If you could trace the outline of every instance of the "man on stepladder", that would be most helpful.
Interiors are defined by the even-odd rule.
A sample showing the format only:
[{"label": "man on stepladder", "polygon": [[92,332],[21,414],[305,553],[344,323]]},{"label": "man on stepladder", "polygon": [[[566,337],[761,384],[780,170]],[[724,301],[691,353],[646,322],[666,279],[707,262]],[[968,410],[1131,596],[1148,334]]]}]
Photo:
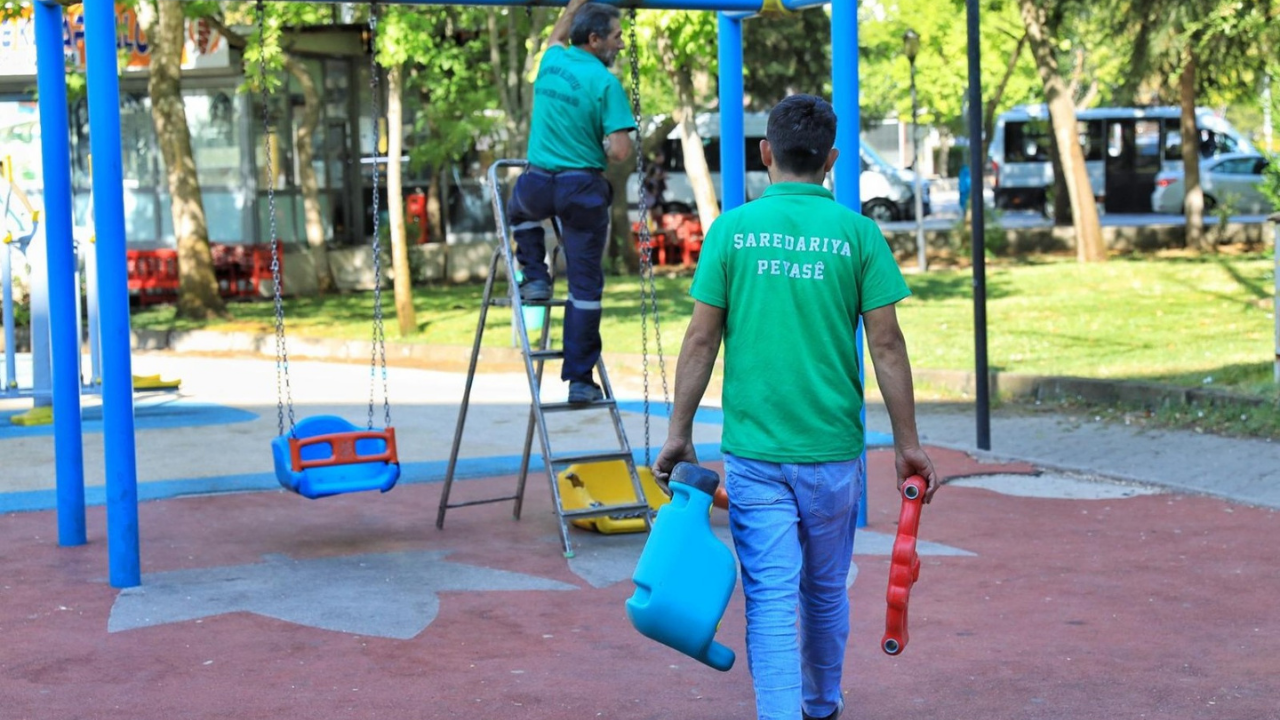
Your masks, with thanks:
[{"label": "man on stepladder", "polygon": [[618,79],[609,70],[623,45],[619,10],[612,6],[572,0],[554,26],[533,87],[534,97],[528,154],[529,167],[517,180],[507,209],[517,245],[516,253],[524,278],[520,288],[522,302],[545,302],[553,296],[547,265],[543,221],[554,217],[561,229],[567,271],[568,293],[564,324],[564,359],[561,378],[570,383],[568,400],[573,404],[599,401],[604,395],[592,376],[601,351],[600,324],[604,278],[602,260],[607,239],[613,191],[603,172],[609,161],[622,162],[630,156],[635,125],[627,95]]},{"label": "man on stepladder", "polygon": [[926,502],[937,488],[936,472],[918,440],[910,363],[894,305],[910,293],[877,224],[838,203],[822,185],[838,154],[834,147],[837,119],[830,104],[812,95],[793,95],[772,110],[760,151],[773,183],[761,198],[721,215],[707,233],[691,290],[695,306],[679,357],[668,437],[654,464],[655,477],[663,482],[679,461],[697,462],[692,437],[692,419],[705,391],[723,337],[725,347],[722,445],[732,533],[739,560],[746,603],[746,643],[759,720],[834,719],[844,710],[841,681],[850,623],[847,581],[859,506],[864,432],[860,417],[863,399],[855,334],[861,316],[878,384],[892,422],[898,484],[917,473],[927,481]]}]

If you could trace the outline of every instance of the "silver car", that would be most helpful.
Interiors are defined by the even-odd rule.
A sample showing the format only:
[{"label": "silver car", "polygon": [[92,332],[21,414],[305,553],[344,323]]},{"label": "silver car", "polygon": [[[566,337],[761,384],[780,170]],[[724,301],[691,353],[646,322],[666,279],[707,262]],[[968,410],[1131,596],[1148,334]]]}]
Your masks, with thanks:
[{"label": "silver car", "polygon": [[[1212,210],[1220,204],[1227,204],[1236,214],[1264,214],[1273,211],[1271,203],[1261,190],[1264,181],[1263,172],[1270,162],[1264,156],[1250,153],[1231,153],[1200,161],[1201,183],[1205,198],[1205,210]],[[1152,195],[1152,210],[1157,213],[1181,214],[1184,210],[1185,185],[1183,170],[1160,172],[1156,177],[1156,187]]]}]

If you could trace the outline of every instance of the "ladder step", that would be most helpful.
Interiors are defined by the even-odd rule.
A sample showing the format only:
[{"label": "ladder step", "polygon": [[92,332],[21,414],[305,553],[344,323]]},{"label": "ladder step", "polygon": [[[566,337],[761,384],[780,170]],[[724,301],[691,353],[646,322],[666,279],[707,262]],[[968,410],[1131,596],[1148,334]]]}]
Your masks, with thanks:
[{"label": "ladder step", "polygon": [[[539,307],[549,306],[554,307],[563,307],[567,306],[567,299],[553,299],[544,301],[523,301],[522,305],[526,306]],[[489,300],[489,305],[495,307],[511,307],[512,303],[511,298],[504,296],[499,297],[491,297]]]},{"label": "ladder step", "polygon": [[564,357],[564,349],[549,349],[547,350],[534,350],[530,352],[530,359],[533,360],[560,359]]},{"label": "ladder step", "polygon": [[515,501],[519,499],[518,495],[507,496],[476,500],[447,504],[445,507],[449,509],[477,505],[511,501]]},{"label": "ladder step", "polygon": [[587,403],[570,403],[566,402],[546,403],[542,404],[541,408],[544,413],[569,412],[574,411],[605,408],[613,407],[617,404],[613,398],[605,398],[598,401]]},{"label": "ladder step", "polygon": [[552,465],[575,464],[579,463],[583,464],[632,459],[631,453],[623,451],[615,451],[611,452],[561,455],[551,457]]},{"label": "ladder step", "polygon": [[611,505],[602,505],[572,510],[562,510],[562,515],[566,518],[581,518],[607,516],[620,518],[627,517],[642,517],[650,512],[650,506],[645,502],[627,504]]}]

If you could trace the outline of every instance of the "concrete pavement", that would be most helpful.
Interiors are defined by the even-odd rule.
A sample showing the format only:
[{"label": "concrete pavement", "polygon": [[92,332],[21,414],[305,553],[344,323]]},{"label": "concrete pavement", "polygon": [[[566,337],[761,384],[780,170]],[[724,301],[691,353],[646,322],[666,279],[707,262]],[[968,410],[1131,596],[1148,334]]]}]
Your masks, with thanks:
[{"label": "concrete pavement", "polygon": [[[275,369],[270,361],[139,354],[134,372],[183,378],[182,394],[139,400],[138,458],[141,504],[143,585],[122,592],[106,585],[105,508],[89,508],[89,544],[59,549],[52,503],[52,437],[4,425],[3,416],[26,406],[0,404],[0,634],[0,719],[151,718],[681,718],[713,720],[754,717],[740,592],[736,592],[717,637],[740,655],[734,670],[718,673],[634,633],[621,610],[643,536],[572,531],[577,556],[564,560],[544,474],[531,478],[523,519],[512,522],[508,503],[452,509],[443,530],[432,527],[463,380],[460,374],[392,367],[389,380],[406,481],[385,495],[364,493],[310,501],[279,490],[270,471],[268,441],[276,434]],[[1280,583],[1272,556],[1280,536],[1273,443],[1134,429],[1061,416],[995,413],[992,454],[972,451],[973,417],[950,406],[922,404],[920,430],[947,484],[924,513],[921,577],[912,594],[911,641],[900,657],[880,653],[888,557],[898,511],[889,449],[870,452],[867,528],[859,531],[849,582],[854,603],[845,685],[848,718],[911,720],[1151,718],[1174,720],[1268,720],[1280,717],[1280,619],[1273,610]],[[511,492],[527,415],[528,387],[522,374],[481,374],[463,453],[469,479],[455,486],[456,500]],[[358,423],[368,410],[368,366],[298,362],[290,375],[299,415],[335,411]],[[583,416],[560,429],[584,450],[612,442],[610,427]],[[720,416],[712,408],[700,415],[694,434],[712,468]],[[102,436],[86,424],[87,477],[100,494]],[[644,416],[627,411],[625,423],[633,446],[643,445]],[[619,391],[629,409],[640,399],[630,378],[620,378]],[[665,435],[665,421],[655,413],[649,428],[655,444]],[[872,406],[868,426],[888,430],[882,409]],[[726,517],[717,511],[712,524],[727,539]]]}]

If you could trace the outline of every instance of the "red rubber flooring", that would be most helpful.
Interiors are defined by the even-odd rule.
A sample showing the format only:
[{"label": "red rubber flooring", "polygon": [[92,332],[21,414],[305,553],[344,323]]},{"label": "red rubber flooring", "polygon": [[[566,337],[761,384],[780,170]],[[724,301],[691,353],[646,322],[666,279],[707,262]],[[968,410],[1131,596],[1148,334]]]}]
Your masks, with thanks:
[{"label": "red rubber flooring", "polygon": [[[449,561],[520,572],[575,585],[579,591],[441,591],[438,617],[408,641],[352,635],[240,612],[110,633],[107,622],[118,592],[107,585],[104,509],[90,509],[90,544],[58,549],[52,512],[0,516],[0,719],[15,720],[230,718],[731,719],[754,717],[739,597],[732,601],[717,639],[738,651],[738,664],[728,673],[718,673],[636,634],[622,612],[630,582],[595,589],[571,572],[561,554],[544,480],[530,482],[524,520],[512,522],[509,504],[452,509],[443,532],[433,527],[440,485],[407,485],[390,493],[309,501],[275,492],[173,499],[140,507],[144,590],[148,573],[260,563],[264,555],[312,558],[419,550],[452,550]],[[880,653],[888,557],[859,555],[854,597],[854,630],[846,669],[847,719],[946,720],[1136,718],[1262,720],[1280,718],[1280,515],[1200,496],[1156,495],[1114,500],[1029,499],[952,486],[942,489],[923,515],[921,538],[974,552],[973,557],[927,556],[912,596],[910,645],[897,659]],[[891,478],[892,454],[881,450],[871,455],[869,530],[893,534],[898,509]],[[932,451],[942,475],[1032,471],[1026,465],[981,465],[959,452]],[[455,496],[510,492],[513,477],[459,483]]]}]

